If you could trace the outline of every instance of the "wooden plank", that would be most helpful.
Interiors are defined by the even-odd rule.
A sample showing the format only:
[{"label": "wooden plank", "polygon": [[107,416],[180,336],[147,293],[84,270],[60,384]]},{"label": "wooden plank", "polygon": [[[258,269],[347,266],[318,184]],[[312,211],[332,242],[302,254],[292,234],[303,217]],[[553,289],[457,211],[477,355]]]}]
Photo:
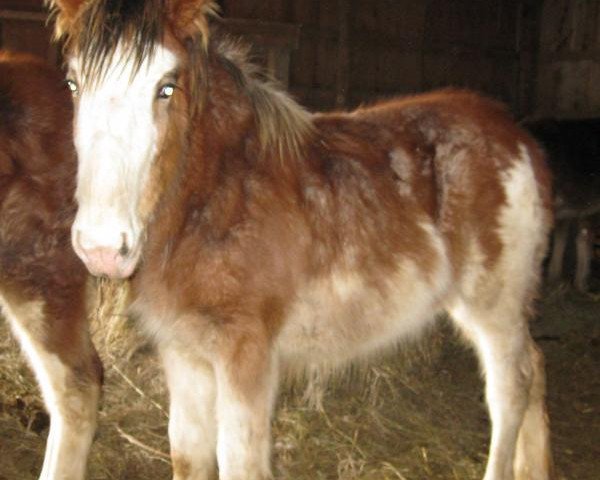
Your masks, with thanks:
[{"label": "wooden plank", "polygon": [[595,48],[599,25],[598,24],[598,13],[600,9],[600,2],[596,1],[587,3],[585,16],[583,20],[584,24],[584,30],[583,49],[586,50]]},{"label": "wooden plank", "polygon": [[577,2],[565,0],[553,0],[544,3],[542,14],[542,26],[538,67],[538,87],[535,110],[539,114],[552,115],[564,117],[582,117],[600,109],[598,86],[600,63],[600,7],[597,1],[582,0]]},{"label": "wooden plank", "polygon": [[48,15],[43,6],[42,2],[32,1],[18,2],[18,9],[14,8],[16,2],[2,1],[0,7],[1,41],[2,48],[31,53],[46,59],[49,63],[57,65],[61,63],[59,48],[52,43],[52,27],[47,24]]},{"label": "wooden plank", "polygon": [[600,112],[600,61],[599,63],[595,63],[591,66],[590,73],[587,84],[587,94],[589,110],[590,109]]},{"label": "wooden plank", "polygon": [[263,45],[274,46],[291,50],[298,48],[300,37],[300,28],[298,25],[267,21],[233,18],[224,19],[224,24],[228,30],[235,34],[244,36],[252,41],[259,43]]},{"label": "wooden plank", "polygon": [[540,85],[538,103],[536,111],[550,112],[554,112],[558,114],[578,114],[582,111],[589,108],[589,101],[586,86],[590,77],[590,71],[591,65],[589,61],[564,63],[558,62],[543,71],[540,77]]},{"label": "wooden plank", "polygon": [[318,26],[320,30],[334,30],[337,36],[339,25],[339,20],[338,18],[340,5],[338,4],[338,0],[321,0],[319,3]]},{"label": "wooden plank", "polygon": [[557,92],[557,106],[559,111],[569,111],[578,112],[586,107],[586,90],[585,85],[589,76],[590,63],[586,61],[582,62],[571,62],[568,64],[561,64],[558,68],[560,69],[562,81],[556,85],[558,89]]},{"label": "wooden plank", "polygon": [[51,31],[45,27],[45,24],[37,21],[25,21],[18,19],[6,19],[2,21],[2,35],[1,44],[2,48],[19,51],[28,52],[46,59],[53,64],[57,63],[58,54],[57,49],[50,41],[51,35]]},{"label": "wooden plank", "polygon": [[560,62],[577,62],[585,60],[592,60],[600,62],[600,48],[596,48],[592,49],[575,51],[562,50],[558,52],[547,52],[549,51],[540,52],[539,61],[542,66],[545,64]]},{"label": "wooden plank", "polygon": [[316,55],[315,42],[301,33],[299,48],[292,54],[290,70],[290,84],[297,85],[305,87],[309,87],[313,85],[314,74],[313,74]]},{"label": "wooden plank", "polygon": [[17,20],[38,22],[45,23],[48,17],[47,12],[38,12],[18,10],[2,9],[0,12],[0,20]]},{"label": "wooden plank", "polygon": [[587,1],[577,1],[571,3],[569,7],[570,11],[570,23],[569,27],[570,33],[570,39],[569,46],[571,51],[581,51],[585,50],[586,24],[587,7],[588,3]]},{"label": "wooden plank", "polygon": [[349,39],[350,17],[350,4],[349,0],[338,0],[337,4],[338,8],[338,29],[339,33],[338,37],[337,50],[335,93],[335,103],[337,107],[342,107],[346,105],[348,97],[350,85],[350,58]]},{"label": "wooden plank", "polygon": [[294,51],[292,55],[290,69],[290,84],[298,87],[303,96],[298,98],[303,104],[309,104],[309,100],[304,92],[315,86],[315,66],[317,62],[317,40],[309,29],[311,25],[318,21],[319,4],[318,0],[293,2],[293,18],[294,22],[300,25],[300,38],[298,50]]},{"label": "wooden plank", "polygon": [[292,95],[296,98],[305,106],[311,110],[318,111],[328,110],[334,106],[334,99],[335,93],[333,88],[306,87],[295,86],[291,88]]},{"label": "wooden plank", "polygon": [[412,93],[423,91],[422,58],[420,52],[395,52],[392,50],[385,50],[378,53],[378,72],[376,80],[376,90],[383,92]]},{"label": "wooden plank", "polygon": [[301,24],[304,28],[310,25],[318,24],[317,14],[315,11],[315,7],[319,5],[309,1],[296,2],[292,1],[291,4],[292,18],[292,22],[296,23]]},{"label": "wooden plank", "polygon": [[225,28],[236,35],[242,36],[252,44],[253,52],[272,76],[277,79],[285,86],[289,86],[291,52],[299,46],[300,28],[296,25],[286,24],[278,22],[268,22],[260,20],[238,19],[228,18],[223,21]]},{"label": "wooden plank", "polygon": [[285,21],[286,0],[268,0],[268,2],[264,2],[265,7],[267,14],[264,18],[268,19],[275,22],[281,22]]},{"label": "wooden plank", "polygon": [[375,1],[359,1],[353,3],[356,10],[355,14],[353,16],[353,23],[350,28],[353,32],[357,32],[359,34],[362,32],[372,32],[377,30],[377,23],[375,7]]},{"label": "wooden plank", "polygon": [[335,57],[337,50],[337,45],[334,43],[321,43],[317,45],[317,55],[315,69],[314,85],[321,87],[327,87],[334,88],[336,80],[336,66]]},{"label": "wooden plank", "polygon": [[242,2],[234,0],[223,0],[221,3],[223,14],[228,18],[233,18],[256,19],[256,4],[253,2]]},{"label": "wooden plank", "polygon": [[7,9],[27,11],[45,11],[45,9],[43,0],[0,0],[0,9]]},{"label": "wooden plank", "polygon": [[373,54],[373,50],[362,46],[360,44],[352,45],[352,54],[350,60],[351,84],[359,88],[367,90],[376,90],[377,86],[376,80],[377,76],[378,60],[377,56]]},{"label": "wooden plank", "polygon": [[595,14],[593,19],[594,27],[594,31],[593,40],[591,43],[591,48],[596,48],[600,47],[600,5],[596,5],[596,9]]},{"label": "wooden plank", "polygon": [[539,63],[538,46],[540,35],[542,5],[535,3],[530,0],[519,0],[516,20],[517,24],[515,34],[515,46],[518,56],[517,74],[514,111],[518,117],[530,116],[535,111],[535,91],[537,87],[536,78]]}]

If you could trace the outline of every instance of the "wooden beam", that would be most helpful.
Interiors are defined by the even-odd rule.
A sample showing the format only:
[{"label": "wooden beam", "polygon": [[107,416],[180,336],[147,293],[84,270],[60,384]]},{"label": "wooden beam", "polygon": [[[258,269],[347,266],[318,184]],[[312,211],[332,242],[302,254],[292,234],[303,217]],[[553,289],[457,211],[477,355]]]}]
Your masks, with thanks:
[{"label": "wooden beam", "polygon": [[46,23],[48,16],[47,12],[38,12],[24,11],[3,9],[0,12],[0,20],[13,20],[30,21]]},{"label": "wooden beam", "polygon": [[224,25],[226,29],[235,34],[244,36],[254,40],[258,40],[260,44],[279,47],[290,50],[296,50],[299,46],[300,32],[300,25],[258,20],[253,20],[233,18],[228,18],[223,20]]},{"label": "wooden beam", "polygon": [[595,48],[579,51],[572,51],[568,50],[555,52],[549,51],[544,51],[540,52],[540,63],[545,64],[559,62],[569,62],[592,61],[600,63],[600,48]]},{"label": "wooden beam", "polygon": [[342,107],[346,106],[349,92],[350,82],[350,74],[349,76],[350,64],[349,33],[349,28],[350,0],[338,0],[338,41],[337,48],[336,71],[335,102],[336,107]]}]

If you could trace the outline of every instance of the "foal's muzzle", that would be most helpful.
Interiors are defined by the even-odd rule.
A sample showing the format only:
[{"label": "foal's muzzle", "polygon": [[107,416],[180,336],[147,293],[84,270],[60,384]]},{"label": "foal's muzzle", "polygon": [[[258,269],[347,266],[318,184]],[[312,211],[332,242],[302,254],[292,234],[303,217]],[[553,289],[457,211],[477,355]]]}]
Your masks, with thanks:
[{"label": "foal's muzzle", "polygon": [[132,248],[131,242],[125,232],[121,232],[121,236],[122,242],[118,245],[103,245],[86,237],[85,233],[78,229],[74,228],[72,234],[72,241],[75,252],[85,264],[91,274],[97,276],[106,276],[110,278],[121,279],[127,278],[133,274],[139,258],[139,248]]}]

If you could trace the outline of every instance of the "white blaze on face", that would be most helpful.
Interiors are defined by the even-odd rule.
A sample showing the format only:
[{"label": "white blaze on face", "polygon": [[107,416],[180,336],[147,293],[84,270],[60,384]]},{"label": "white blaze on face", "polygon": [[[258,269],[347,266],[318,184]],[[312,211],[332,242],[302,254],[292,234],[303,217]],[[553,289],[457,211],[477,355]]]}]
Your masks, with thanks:
[{"label": "white blaze on face", "polygon": [[178,65],[175,55],[164,47],[158,46],[153,56],[145,60],[135,74],[132,60],[121,46],[117,49],[104,77],[95,83],[77,77],[81,67],[77,58],[71,59],[70,66],[74,79],[79,85],[76,94],[76,112],[74,124],[74,139],[79,161],[76,195],[79,209],[72,229],[74,248],[93,274],[103,274],[113,277],[127,277],[134,271],[140,252],[140,239],[143,227],[138,216],[138,208],[144,187],[148,179],[151,165],[156,155],[159,132],[155,116],[155,104],[158,91]]}]

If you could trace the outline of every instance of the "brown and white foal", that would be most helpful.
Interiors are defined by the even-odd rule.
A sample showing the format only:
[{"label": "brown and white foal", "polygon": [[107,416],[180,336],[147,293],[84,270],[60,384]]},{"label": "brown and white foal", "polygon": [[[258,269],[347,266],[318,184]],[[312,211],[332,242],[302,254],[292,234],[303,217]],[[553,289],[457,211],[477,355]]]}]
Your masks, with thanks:
[{"label": "brown and white foal", "polygon": [[221,36],[209,22],[215,2],[196,0],[148,0],[136,2],[57,0],[57,34],[66,41],[70,84],[76,104],[75,141],[79,159],[77,191],[78,210],[72,233],[73,246],[93,274],[133,278],[134,310],[156,341],[164,363],[170,394],[170,437],[175,480],[206,480],[218,474],[222,480],[262,480],[270,478],[270,420],[282,370],[331,370],[396,345],[402,339],[415,335],[441,311],[447,311],[478,353],[485,374],[492,433],[485,480],[549,479],[551,467],[542,356],[529,335],[528,320],[537,288],[551,222],[549,178],[540,149],[497,104],[467,92],[447,91],[387,102],[350,113],[309,114],[247,64],[243,49]]},{"label": "brown and white foal", "polygon": [[72,102],[62,74],[33,57],[2,52],[0,56],[0,305],[36,374],[51,421],[41,480],[83,480],[85,473],[86,459],[95,429],[97,405],[102,373],[102,368],[89,336],[85,302],[87,273],[70,246],[70,229],[75,213],[74,195],[76,163],[72,139]]}]

